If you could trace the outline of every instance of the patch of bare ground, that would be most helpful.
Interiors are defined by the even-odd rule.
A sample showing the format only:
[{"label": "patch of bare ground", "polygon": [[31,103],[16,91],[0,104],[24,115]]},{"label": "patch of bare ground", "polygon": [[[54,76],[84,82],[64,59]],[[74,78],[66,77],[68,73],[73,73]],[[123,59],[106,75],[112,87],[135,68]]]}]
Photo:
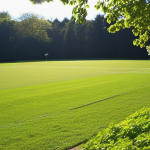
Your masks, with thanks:
[{"label": "patch of bare ground", "polygon": [[81,150],[81,148],[77,147],[69,149],[70,150]]}]

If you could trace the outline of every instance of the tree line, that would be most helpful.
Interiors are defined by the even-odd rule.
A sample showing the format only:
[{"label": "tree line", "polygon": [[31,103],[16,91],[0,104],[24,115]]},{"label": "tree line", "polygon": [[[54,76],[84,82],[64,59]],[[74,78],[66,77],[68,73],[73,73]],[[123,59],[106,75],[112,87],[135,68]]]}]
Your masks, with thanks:
[{"label": "tree line", "polygon": [[87,20],[84,25],[75,23],[74,21],[69,20],[65,18],[62,22],[57,19],[53,20],[54,21],[46,20],[38,15],[26,13],[22,15],[16,20],[12,20],[10,15],[6,12],[0,12],[0,62],[16,61],[41,60],[45,59],[44,53],[48,53],[48,59],[149,59],[145,48],[140,48],[133,45],[134,36],[131,31],[133,29],[125,29],[113,34],[108,33],[107,28],[110,26],[107,22],[103,15],[97,15],[94,20]]}]

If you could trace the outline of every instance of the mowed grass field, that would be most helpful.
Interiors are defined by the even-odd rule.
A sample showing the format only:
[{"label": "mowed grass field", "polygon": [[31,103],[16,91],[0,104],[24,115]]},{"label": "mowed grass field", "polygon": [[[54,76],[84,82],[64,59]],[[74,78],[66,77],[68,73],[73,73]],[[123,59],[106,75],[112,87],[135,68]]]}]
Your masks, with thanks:
[{"label": "mowed grass field", "polygon": [[98,61],[59,61],[37,62],[13,63],[1,63],[0,66],[0,150],[46,150],[64,150],[77,145],[86,141],[108,126],[111,123],[117,123],[123,120],[128,116],[138,110],[144,107],[150,107],[150,61],[132,60],[100,60]]}]

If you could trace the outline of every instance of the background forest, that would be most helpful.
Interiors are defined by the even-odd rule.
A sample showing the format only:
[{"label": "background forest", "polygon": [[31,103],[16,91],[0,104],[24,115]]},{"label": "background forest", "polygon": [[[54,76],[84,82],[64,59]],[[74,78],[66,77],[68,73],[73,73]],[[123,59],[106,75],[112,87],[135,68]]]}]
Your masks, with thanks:
[{"label": "background forest", "polygon": [[16,20],[12,20],[10,15],[6,12],[1,12],[0,15],[0,62],[19,61],[23,61],[44,60],[45,58],[44,54],[49,52],[48,59],[148,59],[147,50],[144,48],[133,46],[134,35],[132,33],[131,29],[125,29],[113,34],[108,33],[107,29],[110,25],[106,21],[103,16],[99,15],[96,16],[95,20],[87,20],[84,25],[77,24],[73,21],[64,18],[63,22],[56,19],[54,21],[46,20],[38,15],[32,14],[27,13],[20,16],[20,18]]}]

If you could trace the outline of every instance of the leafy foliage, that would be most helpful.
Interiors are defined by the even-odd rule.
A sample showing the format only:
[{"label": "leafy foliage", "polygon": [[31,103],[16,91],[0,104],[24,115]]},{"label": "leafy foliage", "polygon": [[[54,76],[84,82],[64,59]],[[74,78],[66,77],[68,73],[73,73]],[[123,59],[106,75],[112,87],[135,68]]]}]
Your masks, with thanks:
[{"label": "leafy foliage", "polygon": [[4,19],[9,19],[10,20],[11,19],[11,15],[7,12],[0,12],[0,21]]},{"label": "leafy foliage", "polygon": [[136,149],[149,149],[150,147],[150,108],[143,108],[143,109],[131,115],[124,121],[120,123],[115,125],[111,124],[103,133],[99,132],[97,136],[93,139],[91,139],[88,143],[83,146],[83,150],[87,150],[91,149],[91,150],[110,149],[131,149],[129,150]]},{"label": "leafy foliage", "polygon": [[19,27],[18,28],[21,35],[22,33],[22,37],[26,38],[28,37],[32,37],[40,41],[44,41],[49,42],[50,40],[49,36],[48,38],[47,30],[51,28],[51,23],[46,20],[43,18],[39,16],[34,14],[26,13],[27,14],[22,14],[20,18],[18,19],[22,20],[18,23]]},{"label": "leafy foliage", "polygon": [[150,46],[146,46],[146,47],[148,54],[149,56],[150,54]]}]

